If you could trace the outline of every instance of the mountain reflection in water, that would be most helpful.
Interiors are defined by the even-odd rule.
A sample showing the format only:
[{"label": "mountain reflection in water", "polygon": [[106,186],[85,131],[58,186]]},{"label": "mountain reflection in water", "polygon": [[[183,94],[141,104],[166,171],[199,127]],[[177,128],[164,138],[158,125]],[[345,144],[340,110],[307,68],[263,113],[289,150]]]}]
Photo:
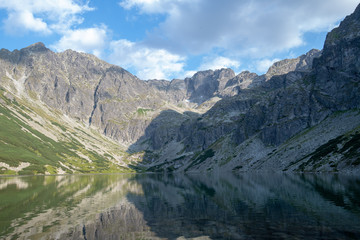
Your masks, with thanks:
[{"label": "mountain reflection in water", "polygon": [[168,175],[148,174],[44,176],[0,178],[0,239],[175,239],[249,239],[270,238],[274,239],[305,238],[317,239],[360,238],[360,177],[352,175],[318,174],[290,174],[256,173],[236,175],[228,174],[198,175]]}]

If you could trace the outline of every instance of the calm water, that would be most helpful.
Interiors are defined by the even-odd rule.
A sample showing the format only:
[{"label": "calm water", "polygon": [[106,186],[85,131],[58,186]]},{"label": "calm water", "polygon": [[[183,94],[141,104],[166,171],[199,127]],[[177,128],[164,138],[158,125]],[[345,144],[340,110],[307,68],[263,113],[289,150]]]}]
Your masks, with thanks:
[{"label": "calm water", "polygon": [[0,178],[0,239],[186,239],[191,238],[204,239],[360,239],[360,177],[325,174],[248,174],[234,175],[230,174],[220,175],[148,175],[116,175],[50,176]]}]

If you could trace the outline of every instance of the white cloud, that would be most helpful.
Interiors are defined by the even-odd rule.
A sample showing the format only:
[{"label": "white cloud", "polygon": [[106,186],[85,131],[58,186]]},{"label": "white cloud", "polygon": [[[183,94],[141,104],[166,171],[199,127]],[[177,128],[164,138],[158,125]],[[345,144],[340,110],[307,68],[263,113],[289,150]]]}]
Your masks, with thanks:
[{"label": "white cloud", "polygon": [[53,48],[57,51],[63,51],[69,49],[75,50],[77,51],[91,53],[99,57],[100,57],[105,47],[108,38],[107,34],[107,30],[105,26],[100,27],[88,28],[83,29],[70,30],[64,34],[58,42],[51,46]]},{"label": "white cloud", "polygon": [[193,4],[197,2],[199,0],[123,0],[119,2],[119,5],[128,10],[135,7],[139,9],[142,13],[153,14],[153,13],[160,14],[168,13],[173,11],[177,11],[179,5],[188,4]]},{"label": "white cloud", "polygon": [[166,20],[149,32],[146,45],[156,48],[160,46],[172,52],[176,52],[180,54],[203,54],[216,48],[243,56],[248,56],[256,58],[270,56],[275,53],[287,50],[305,44],[303,38],[304,32],[315,31],[326,31],[342,18],[353,11],[358,4],[358,0],[328,0],[325,5],[323,0],[310,0],[296,1],[280,0],[276,1],[260,0],[229,0],[225,1],[207,0],[128,0],[124,0],[119,3],[126,9],[135,8],[141,13],[152,14],[166,14]]},{"label": "white cloud", "polygon": [[276,58],[271,60],[269,59],[263,59],[256,62],[256,68],[258,72],[262,73],[266,73],[270,66],[276,62],[281,60],[277,58]]},{"label": "white cloud", "polygon": [[201,65],[200,64],[199,70],[208,70],[210,69],[214,70],[224,68],[237,68],[240,66],[240,62],[236,60],[232,60],[232,59],[221,56],[217,56],[219,57],[212,58],[206,57]]},{"label": "white cloud", "polygon": [[35,18],[33,14],[31,12],[24,10],[25,11],[14,12],[9,14],[8,18],[4,21],[5,26],[5,30],[9,33],[11,33],[15,34],[18,29],[23,29],[31,31],[38,32],[43,34],[47,34],[51,33],[51,31],[48,27],[47,23],[45,23],[42,19],[38,18]]},{"label": "white cloud", "polygon": [[179,55],[173,54],[163,49],[155,49],[146,47],[141,44],[122,39],[117,41],[112,41],[110,45],[112,52],[110,59],[111,62],[120,66],[126,68],[134,69],[136,75],[141,79],[169,79],[175,74],[183,72],[184,62],[185,59]]},{"label": "white cloud", "polygon": [[152,7],[155,6],[161,1],[155,0],[124,0],[120,2],[119,1],[119,5],[126,9],[130,9],[137,6],[141,9],[146,12],[155,12],[155,9]]},{"label": "white cloud", "polygon": [[83,20],[79,15],[84,12],[94,10],[89,7],[88,6],[87,2],[81,3],[81,1],[67,0],[59,0],[55,1],[47,0],[0,0],[0,9],[4,9],[7,11],[8,15],[7,19],[3,20],[5,30],[11,34],[22,33],[25,31],[37,32],[43,34],[48,34],[52,32],[62,33],[68,30],[75,24],[81,23]]}]

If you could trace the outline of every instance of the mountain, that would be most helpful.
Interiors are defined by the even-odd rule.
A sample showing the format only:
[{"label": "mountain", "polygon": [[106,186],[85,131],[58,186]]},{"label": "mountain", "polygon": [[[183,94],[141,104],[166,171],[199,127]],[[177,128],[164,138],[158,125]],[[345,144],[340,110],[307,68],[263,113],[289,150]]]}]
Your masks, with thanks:
[{"label": "mountain", "polygon": [[0,118],[2,129],[0,136],[0,174],[30,174],[86,172],[106,172],[133,171],[134,167],[144,153],[127,153],[127,147],[141,137],[152,119],[164,111],[170,109],[180,112],[192,110],[202,112],[206,111],[212,104],[195,109],[197,104],[188,102],[188,96],[193,96],[192,92],[182,87],[184,80],[173,80],[170,87],[162,90],[161,85],[167,85],[169,81],[142,81],[123,69],[100,60],[94,56],[69,50],[61,53],[55,53],[46,48],[43,43],[36,43],[26,48],[11,52],[5,49],[0,49],[0,103],[1,113]]},{"label": "mountain", "polygon": [[210,171],[221,170],[246,171],[250,170],[327,171],[358,171],[360,162],[359,143],[360,118],[359,113],[359,71],[360,11],[359,6],[353,14],[345,18],[342,23],[328,34],[322,51],[312,50],[298,58],[283,60],[273,64],[266,74],[260,76],[246,71],[237,75],[230,69],[201,71],[186,79],[143,81],[120,67],[106,63],[92,55],[69,50],[55,54],[40,42],[20,50],[11,51],[0,49],[0,120],[2,128],[0,135],[0,174],[34,174],[74,172],[163,171]]},{"label": "mountain", "polygon": [[[228,81],[228,85],[250,81],[256,85],[248,90],[237,86],[238,92],[233,96],[219,101],[208,111],[195,119],[189,120],[166,129],[156,130],[156,120],[145,132],[145,136],[141,141],[149,140],[148,154],[144,158],[151,163],[150,171],[208,171],[225,170],[244,171],[255,170],[296,171],[359,171],[360,157],[360,119],[359,110],[360,102],[359,79],[360,66],[359,62],[360,6],[354,13],[344,19],[340,26],[328,34],[322,52],[312,51],[296,59],[280,61],[272,66],[262,78],[247,71]],[[313,56],[313,62],[309,61],[304,59]]]}]

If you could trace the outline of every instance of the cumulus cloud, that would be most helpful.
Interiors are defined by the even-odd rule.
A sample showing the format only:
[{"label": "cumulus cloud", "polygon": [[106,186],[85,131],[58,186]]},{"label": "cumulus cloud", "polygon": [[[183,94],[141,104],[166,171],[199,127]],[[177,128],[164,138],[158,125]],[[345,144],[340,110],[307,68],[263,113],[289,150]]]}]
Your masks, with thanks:
[{"label": "cumulus cloud", "polygon": [[107,30],[105,26],[100,27],[88,28],[83,29],[71,30],[67,31],[61,39],[53,45],[51,47],[58,51],[63,51],[69,49],[75,50],[77,51],[91,53],[99,57],[100,57],[105,47],[108,38],[107,34]]},{"label": "cumulus cloud", "polygon": [[240,62],[236,60],[232,60],[232,59],[221,56],[220,56],[213,58],[205,57],[202,64],[200,66],[198,70],[206,70],[211,69],[213,70],[225,68],[236,68],[236,69],[240,66]]},{"label": "cumulus cloud", "polygon": [[48,1],[40,0],[0,0],[0,9],[5,9],[8,15],[6,19],[3,21],[5,30],[11,34],[23,33],[25,31],[30,31],[44,34],[48,34],[53,32],[60,33],[67,31],[72,25],[83,22],[83,19],[78,15],[84,12],[94,10],[88,6],[87,2],[81,3],[81,1],[67,0]]},{"label": "cumulus cloud", "polygon": [[171,78],[175,74],[183,72],[184,62],[184,58],[178,55],[169,52],[163,49],[156,49],[147,47],[139,43],[132,42],[124,39],[116,41],[112,41],[110,44],[110,49],[113,51],[110,57],[110,61],[115,64],[119,65],[125,68],[129,68],[134,70],[136,75],[141,79],[167,79]]},{"label": "cumulus cloud", "polygon": [[147,39],[147,45],[154,47],[164,46],[167,50],[183,54],[202,54],[214,48],[220,48],[226,51],[236,52],[237,55],[244,55],[257,58],[271,55],[276,52],[287,50],[304,44],[303,33],[310,31],[326,31],[333,26],[335,22],[353,11],[359,2],[355,0],[328,0],[325,5],[323,0],[310,0],[296,1],[280,0],[276,1],[260,0],[255,1],[251,0],[240,1],[236,0],[219,1],[215,0],[177,0],[173,1],[167,0],[123,0],[119,4],[127,9],[136,8],[142,13],[151,14],[166,14],[165,21],[151,31]]},{"label": "cumulus cloud", "polygon": [[8,17],[4,22],[5,26],[5,30],[9,33],[15,34],[16,33],[18,29],[25,29],[31,31],[38,32],[43,34],[47,34],[51,33],[51,31],[48,27],[47,23],[45,23],[42,19],[38,18],[35,18],[33,14],[26,10],[22,10],[24,11],[14,12],[10,13]]}]

